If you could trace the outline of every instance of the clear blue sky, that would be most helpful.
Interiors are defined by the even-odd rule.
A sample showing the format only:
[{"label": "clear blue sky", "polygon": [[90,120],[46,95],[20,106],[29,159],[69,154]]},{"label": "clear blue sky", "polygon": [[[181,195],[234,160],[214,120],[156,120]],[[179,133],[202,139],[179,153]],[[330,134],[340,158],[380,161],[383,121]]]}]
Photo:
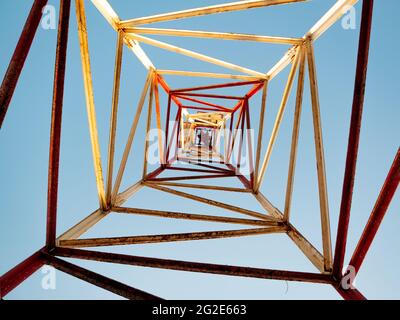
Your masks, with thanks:
[{"label": "clear blue sky", "polygon": [[[45,236],[48,148],[56,31],[39,28],[0,135],[0,200],[2,204],[0,230],[0,274],[4,273],[43,245]],[[400,90],[398,27],[399,0],[376,1],[375,6],[368,78],[358,166],[348,244],[348,261],[371,211],[398,147],[400,135],[398,94]],[[335,240],[340,201],[353,88],[361,8],[361,2],[356,5],[356,30],[344,30],[339,22],[315,44],[324,137],[332,233],[332,240]],[[87,123],[74,4],[71,17],[65,94],[60,174],[58,229],[59,234],[97,208],[97,199]],[[335,299],[339,296],[330,286],[218,276],[75,261],[76,263],[164,298],[211,299]],[[266,235],[246,238],[120,247],[114,248],[115,252],[166,258],[314,272],[314,268],[286,236]],[[335,1],[331,0],[314,0],[306,3],[265,8],[158,24],[153,26],[285,36],[302,36]],[[368,298],[399,298],[400,280],[398,276],[399,254],[400,197],[397,193],[359,274],[356,285]],[[321,239],[309,88],[306,84],[299,147],[299,152],[292,213],[294,224],[321,250]],[[116,34],[88,0],[86,5],[97,117],[104,168],[107,146]],[[208,40],[153,37],[264,72],[277,62],[287,46]],[[226,229],[232,226],[195,222],[167,221],[156,218],[115,215],[106,218],[88,233],[87,237],[166,233]],[[39,271],[9,295],[9,299],[112,299],[120,298],[57,271],[57,290],[44,290],[41,286],[42,275]],[[125,49],[123,66],[116,159],[118,165],[146,72],[132,53]],[[292,93],[262,191],[276,206],[283,210],[294,102]],[[4,74],[32,1],[2,1],[0,27],[0,76]],[[144,1],[112,0],[111,4],[123,19],[218,3],[223,1]],[[150,190],[142,190],[127,205],[157,209],[169,209],[205,213],[223,213],[219,210]],[[221,68],[144,45],[145,50],[158,68],[187,70],[225,72]],[[142,117],[122,187],[127,187],[139,179],[142,167],[144,117]],[[270,85],[264,142],[269,136],[288,72],[284,70]],[[252,196],[225,196],[221,200],[260,211]],[[207,81],[168,77],[167,81],[174,87],[193,86]],[[257,129],[260,96],[251,101],[253,124]],[[199,196],[220,197],[216,193],[198,192]],[[58,1],[48,1],[53,5],[58,9]]]}]

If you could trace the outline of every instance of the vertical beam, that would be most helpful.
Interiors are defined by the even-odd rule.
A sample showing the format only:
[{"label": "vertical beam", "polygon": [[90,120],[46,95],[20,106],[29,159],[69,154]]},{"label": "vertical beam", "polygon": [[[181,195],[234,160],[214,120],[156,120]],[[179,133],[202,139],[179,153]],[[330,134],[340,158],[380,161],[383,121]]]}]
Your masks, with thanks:
[{"label": "vertical beam", "polygon": [[305,51],[302,47],[301,54],[298,81],[297,89],[296,102],[292,135],[292,139],[290,155],[287,185],[285,200],[284,221],[289,221],[290,214],[294,180],[297,152],[298,141],[301,115],[303,98],[304,86],[305,60]]},{"label": "vertical beam", "polygon": [[260,112],[259,124],[256,154],[255,168],[254,175],[255,178],[253,182],[253,190],[255,190],[257,185],[257,179],[259,171],[261,152],[262,144],[262,140],[264,127],[265,117],[266,103],[268,87],[268,81],[265,81],[263,88],[262,95],[261,109]]},{"label": "vertical beam", "polygon": [[83,0],[76,0],[76,12],[80,47],[85,93],[88,118],[91,142],[95,173],[100,207],[102,209],[106,208],[106,203],[102,167],[101,163],[100,148],[98,139],[98,135],[94,100],[90,62],[87,29],[84,2]]},{"label": "vertical beam", "polygon": [[[176,124],[177,125],[176,136],[176,145],[174,158],[178,159],[179,147],[179,139],[181,127],[181,123],[183,111],[182,107],[179,107],[178,118],[178,120]],[[171,138],[173,138],[172,136]]]},{"label": "vertical beam", "polygon": [[12,99],[15,89],[30,49],[42,16],[42,10],[48,0],[35,0],[32,6],[24,26],[17,44],[10,62],[2,82],[0,89],[0,130],[4,120],[10,103]]},{"label": "vertical beam", "polygon": [[240,170],[242,154],[243,145],[244,137],[244,129],[245,121],[248,110],[247,105],[245,99],[243,102],[243,111],[241,119],[241,128],[239,145],[236,166],[237,169],[236,172],[239,172]]},{"label": "vertical beam", "polygon": [[374,0],[364,0],[363,4],[359,42],[357,67],[356,72],[352,110],[349,133],[345,172],[342,191],[342,196],[337,234],[333,267],[333,273],[336,278],[341,279],[346,248],[348,228],[350,217],[352,198],[356,168],[363,109],[368,64],[370,40],[372,24],[373,4]]},{"label": "vertical beam", "polygon": [[225,156],[225,163],[227,163],[229,162],[228,155],[229,157],[230,147],[233,135],[233,126],[235,114],[235,112],[234,110],[231,114],[230,125],[228,135],[227,146],[227,150]]},{"label": "vertical beam", "polygon": [[55,65],[52,108],[49,156],[48,181],[47,208],[46,246],[54,247],[56,239],[56,229],[57,207],[60,149],[61,132],[64,89],[64,85],[66,61],[68,38],[70,11],[71,0],[62,0],[60,3],[60,12],[58,28],[57,44]]},{"label": "vertical beam", "polygon": [[233,151],[235,143],[238,130],[239,126],[243,116],[244,110],[243,103],[243,99],[240,103],[241,107],[241,110],[238,117],[236,125],[234,130],[231,134],[230,143],[230,148],[227,160],[227,162],[229,162],[231,158]]},{"label": "vertical beam", "polygon": [[222,130],[223,134],[223,157],[225,163],[226,161],[227,152],[228,148],[228,144],[227,142],[228,136],[227,121],[225,119]]},{"label": "vertical beam", "polygon": [[168,149],[167,147],[166,153],[167,165],[168,165],[170,160],[169,157],[170,152],[172,145],[175,134],[177,129],[178,123],[180,116],[181,111],[181,107],[178,107],[177,113],[176,115],[174,124],[171,136],[168,145]]},{"label": "vertical beam", "polygon": [[284,113],[294,81],[295,75],[299,60],[301,47],[297,48],[294,63],[293,61],[292,66],[283,95],[282,99],[276,118],[274,125],[264,158],[262,166],[258,177],[256,177],[257,181],[257,187],[255,188],[255,192],[259,192],[258,191],[263,181],[265,174],[271,155],[274,146],[279,130],[283,117]]},{"label": "vertical beam", "polygon": [[250,115],[249,102],[247,98],[246,100],[246,106],[247,110],[246,115],[247,138],[248,153],[248,157],[250,173],[250,180],[252,187],[254,184],[254,168],[253,149],[252,143],[251,128]]},{"label": "vertical beam", "polygon": [[323,142],[319,98],[317,80],[315,61],[313,45],[311,40],[307,40],[306,45],[308,59],[309,75],[312,107],[315,146],[317,166],[318,182],[321,219],[322,237],[324,261],[326,271],[330,271],[332,268],[332,254],[330,229],[329,212],[327,188]]},{"label": "vertical beam", "polygon": [[361,265],[364,260],[377,232],[390,204],[400,182],[400,148],[399,148],[389,172],[374,207],[369,219],[350,261],[349,265],[355,269],[355,273],[357,274]]},{"label": "vertical beam", "polygon": [[152,68],[148,73],[141,96],[139,100],[137,108],[128,137],[127,141],[121,161],[115,182],[112,193],[112,204],[114,201],[118,193],[122,179],[126,166],[126,165],[130,152],[137,127],[142,111],[145,100],[148,90],[148,89],[151,84],[153,73]]},{"label": "vertical beam", "polygon": [[158,82],[158,78],[156,75],[153,79],[154,93],[155,103],[156,119],[158,134],[158,142],[160,161],[160,165],[163,165],[164,154],[163,145],[163,137],[162,133],[163,133],[161,122],[161,114],[159,98]]},{"label": "vertical beam", "polygon": [[110,128],[109,139],[108,152],[107,173],[106,198],[107,208],[111,208],[111,196],[112,192],[113,172],[114,163],[115,145],[116,134],[117,124],[117,119],[119,98],[120,86],[121,72],[124,38],[122,32],[118,32],[116,48],[115,66],[114,73],[113,91],[112,102],[112,107],[110,119]]},{"label": "vertical beam", "polygon": [[184,149],[185,147],[185,134],[184,123],[184,119],[183,115],[185,114],[182,109],[182,111],[180,117],[179,133],[180,133],[181,148]]},{"label": "vertical beam", "polygon": [[145,137],[144,157],[143,171],[142,178],[144,180],[147,174],[147,169],[148,155],[147,156],[149,144],[148,137],[151,125],[152,114],[152,110],[154,91],[154,86],[150,84],[150,92],[148,102],[148,112]]},{"label": "vertical beam", "polygon": [[5,296],[19,285],[34,273],[45,264],[45,260],[42,255],[40,250],[22,262],[12,269],[0,277],[0,299],[4,298]]},{"label": "vertical beam", "polygon": [[169,123],[170,119],[171,107],[172,98],[170,94],[168,94],[168,105],[167,110],[166,123],[165,127],[166,129],[165,138],[164,151],[165,149],[164,156],[164,164],[167,164],[168,160],[167,152],[169,135]]}]

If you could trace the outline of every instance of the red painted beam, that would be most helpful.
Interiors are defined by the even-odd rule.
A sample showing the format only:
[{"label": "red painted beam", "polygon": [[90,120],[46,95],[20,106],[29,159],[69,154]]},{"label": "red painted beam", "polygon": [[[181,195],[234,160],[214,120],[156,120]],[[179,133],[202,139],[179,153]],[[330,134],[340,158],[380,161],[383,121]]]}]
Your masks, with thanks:
[{"label": "red painted beam", "polygon": [[106,277],[91,271],[70,263],[50,255],[47,255],[47,259],[50,265],[63,272],[71,275],[82,280],[99,287],[116,294],[131,300],[163,300],[158,297],[138,289],[134,288],[112,279]]},{"label": "red painted beam", "polygon": [[[164,90],[168,95],[170,94],[171,90],[167,84],[165,80],[161,75],[157,75],[157,78],[158,82]],[[180,101],[174,96],[172,96],[172,99],[178,107],[180,107],[182,106]]]},{"label": "red painted beam", "polygon": [[354,300],[359,301],[366,300],[365,296],[360,292],[356,289],[344,289],[340,286],[336,287],[335,288],[340,295],[341,295],[343,299],[348,300]]},{"label": "red painted beam", "polygon": [[180,94],[175,94],[175,96],[180,97],[184,96],[195,97],[200,97],[211,98],[220,99],[237,100],[241,100],[245,99],[243,97],[235,96],[224,95],[210,94],[192,93],[178,93]]},{"label": "red painted beam", "polygon": [[179,167],[169,167],[168,170],[183,171],[193,172],[208,173],[220,173],[218,174],[227,173],[224,171],[220,170],[202,169],[189,168]]},{"label": "red painted beam", "polygon": [[162,87],[167,94],[170,94],[170,90],[171,91],[165,80],[162,76],[157,74],[158,82]]},{"label": "red painted beam", "polygon": [[353,192],[356,169],[359,141],[364,101],[367,72],[369,53],[370,39],[372,23],[373,7],[374,0],[364,0],[363,4],[361,24],[358,53],[358,57],[355,81],[354,93],[348,143],[345,171],[342,192],[342,196],[338,226],[333,267],[333,274],[336,279],[340,279],[342,275],[343,266],[345,255]]},{"label": "red painted beam", "polygon": [[400,148],[399,148],[396,155],[387,177],[376,202],[365,228],[350,261],[349,266],[354,267],[356,275],[357,274],[362,264],[373,241],[383,219],[400,182]]},{"label": "red painted beam", "polygon": [[87,250],[63,248],[56,248],[55,255],[67,258],[74,258],[87,260],[136,266],[147,267],[193,272],[216,274],[230,276],[250,277],[255,278],[294,281],[302,281],[316,283],[322,283],[331,284],[331,276],[326,274],[310,273],[291,271],[275,270],[247,267],[214,264],[193,262],[165,259],[126,255],[122,254],[100,252]]},{"label": "red painted beam", "polygon": [[249,106],[249,102],[246,98],[246,121],[247,135],[248,155],[249,166],[250,174],[250,181],[253,186],[254,183],[254,167],[253,150],[252,141],[251,130],[250,113]]},{"label": "red painted beam", "polygon": [[146,175],[145,180],[147,179],[151,179],[155,178],[162,173],[165,169],[165,168],[160,166],[159,168],[158,168]]},{"label": "red painted beam", "polygon": [[10,103],[12,99],[18,81],[30,49],[38,27],[42,16],[42,9],[47,4],[47,0],[35,0],[30,11],[10,62],[2,83],[0,89],[0,130],[4,120]]},{"label": "red painted beam", "polygon": [[174,93],[178,93],[204,90],[215,89],[225,88],[232,87],[242,86],[254,84],[258,84],[264,82],[261,80],[255,80],[253,81],[232,82],[226,83],[213,85],[203,86],[194,87],[190,88],[186,88],[174,90],[171,91]]},{"label": "red painted beam", "polygon": [[196,110],[212,111],[219,112],[232,112],[232,110],[227,108],[211,108],[195,106],[189,106],[183,105],[182,108]]},{"label": "red painted beam", "polygon": [[[167,150],[169,134],[169,125],[171,109],[171,102],[172,98],[170,94],[168,96],[168,104],[167,111],[166,124],[165,126],[166,130],[165,141],[164,150]],[[168,157],[166,153],[165,152],[164,158],[165,156],[164,161],[165,163],[163,164],[167,164],[168,160]]]},{"label": "red painted beam", "polygon": [[146,179],[146,181],[171,181],[190,180],[211,179],[220,178],[231,177],[235,176],[235,172],[229,173],[218,172],[217,174],[206,175],[180,176],[172,177],[158,178]]},{"label": "red painted beam", "polygon": [[259,83],[258,85],[254,85],[252,89],[246,94],[245,98],[250,99],[252,97],[262,89],[264,85],[264,82]]},{"label": "red painted beam", "polygon": [[60,150],[61,132],[64,86],[66,60],[70,11],[71,0],[61,0],[60,5],[60,16],[58,30],[56,57],[53,94],[52,111],[51,123],[50,140],[48,179],[47,215],[46,244],[49,247],[54,247],[56,239],[57,202],[58,198],[58,188],[59,168]]},{"label": "red painted beam", "polygon": [[178,153],[180,142],[180,133],[183,128],[181,128],[182,110],[182,108],[179,108],[178,115],[179,115],[178,120],[176,124],[177,125],[176,136],[176,147],[174,156],[177,158],[178,157]]},{"label": "red painted beam", "polygon": [[[208,102],[193,98],[192,98],[185,96],[179,96],[179,98],[185,100],[189,101],[194,102],[208,106],[217,108],[222,109],[228,109],[223,106]],[[228,110],[230,110],[229,108]]]},{"label": "red painted beam", "polygon": [[180,159],[180,162],[182,162],[194,165],[200,166],[211,169],[227,173],[233,172],[230,170],[226,169],[215,166],[205,164],[196,162],[197,161],[188,160],[184,159]]},{"label": "red painted beam", "polygon": [[[246,189],[251,189],[252,187],[252,186],[249,180],[244,176],[240,174],[237,174],[236,176],[242,183]],[[236,168],[231,164],[226,164],[227,167],[231,170],[236,171]]]},{"label": "red painted beam", "polygon": [[[173,139],[175,135],[179,121],[180,114],[181,112],[181,108],[179,108],[177,112],[177,114],[175,120],[175,124],[174,124],[172,133],[169,141],[168,146],[166,150],[166,159],[169,159],[170,150],[172,145]],[[168,138],[167,136],[166,139]],[[169,163],[169,160],[168,161]]]},{"label": "red painted beam", "polygon": [[232,130],[232,139],[230,139],[230,148],[228,154],[228,160],[230,161],[233,150],[236,140],[237,132],[240,124],[242,120],[242,118],[244,114],[244,110],[243,105],[244,107],[243,101],[241,101],[241,110],[238,117],[237,123],[234,130],[236,130],[233,132]]},{"label": "red painted beam", "polygon": [[[264,85],[264,83],[260,83],[262,84],[258,84],[254,85],[252,89],[246,94],[244,98],[246,99],[250,99],[252,97],[262,89]],[[241,101],[239,101],[233,109],[235,111],[237,111],[241,106]]]},{"label": "red painted beam", "polygon": [[248,109],[247,111],[246,99],[243,104],[243,113],[241,119],[241,125],[240,140],[239,144],[238,155],[236,163],[237,171],[239,171],[240,170],[242,154],[244,138],[244,128],[246,116]]},{"label": "red painted beam", "polygon": [[6,273],[0,277],[0,299],[4,298],[5,296],[19,285],[34,273],[46,263],[46,260],[43,256],[41,249],[35,253],[22,262]]},{"label": "red painted beam", "polygon": [[235,111],[234,113],[233,111],[230,119],[230,123],[228,135],[228,139],[226,143],[227,143],[227,155],[225,155],[225,158],[227,158],[230,152],[230,148],[232,140],[233,132],[233,124],[235,115]]}]

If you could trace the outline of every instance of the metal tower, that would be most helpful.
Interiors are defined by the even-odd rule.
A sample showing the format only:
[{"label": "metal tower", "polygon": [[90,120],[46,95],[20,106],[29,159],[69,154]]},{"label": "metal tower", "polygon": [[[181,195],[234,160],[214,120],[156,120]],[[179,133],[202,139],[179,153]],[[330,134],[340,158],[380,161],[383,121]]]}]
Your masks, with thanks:
[{"label": "metal tower", "polygon": [[[46,263],[62,271],[127,298],[138,299],[160,299],[155,296],[72,264],[61,258],[68,257],[112,263],[234,276],[331,284],[344,299],[365,299],[354,286],[347,289],[342,286],[344,260],[356,165],[367,69],[373,5],[373,0],[363,0],[363,6],[354,94],[341,205],[335,251],[332,250],[325,163],[316,66],[313,45],[358,0],[340,0],[302,37],[296,38],[216,32],[142,27],[153,23],[268,6],[287,5],[304,0],[247,0],[126,20],[121,20],[106,0],[91,0],[92,4],[97,8],[117,34],[113,96],[106,170],[102,169],[94,100],[84,1],[75,0],[86,103],[99,203],[98,209],[61,235],[56,237],[56,226],[59,156],[64,83],[71,0],[61,0],[55,69],[51,130],[46,245],[0,278],[0,296],[3,297]],[[315,273],[233,266],[143,257],[87,250],[81,248],[237,237],[278,233],[286,234],[317,269]],[[304,86],[306,79],[310,83],[321,227],[323,249],[320,253],[291,223],[291,202],[295,172]],[[150,38],[146,35],[158,35],[258,42],[291,45],[289,49],[269,72],[260,72]],[[248,227],[239,229],[188,233],[99,238],[84,238],[84,234],[99,221],[116,212],[161,217],[168,219],[184,219],[243,225]],[[130,49],[148,71],[118,171],[113,173],[122,55],[124,47]],[[281,210],[274,206],[260,191],[291,91],[296,84],[296,98],[285,202],[285,207]],[[142,188],[149,188],[237,213],[239,217],[230,217],[127,207],[123,204]],[[47,0],[35,0],[1,87],[0,96],[0,126],[4,118],[41,17],[41,11]],[[400,150],[396,156],[371,215],[349,264],[358,272],[400,181]],[[146,137],[151,129],[157,130],[159,166],[155,171],[148,172],[148,157],[149,139],[145,141],[144,160],[142,179],[124,191],[119,189],[141,115],[146,114]],[[231,73],[199,72],[157,69],[141,47],[141,43],[153,46],[229,69]],[[290,67],[290,71],[269,141],[263,141],[268,85],[283,70]],[[198,189],[215,190],[232,193],[246,193],[254,196],[264,210],[260,212],[195,195],[186,191]],[[170,88],[163,75],[217,79],[230,79],[229,83],[187,88]],[[262,92],[262,104],[257,109],[260,124],[253,147],[250,131],[252,120],[249,112],[251,97]],[[238,188],[212,184],[215,178],[238,179],[244,187]],[[245,87],[247,93],[239,96],[225,95],[223,89]],[[187,175],[162,177],[162,172],[187,171]],[[159,98],[161,89],[168,97],[168,105],[162,105]],[[161,110],[167,110],[165,122],[161,116]],[[202,179],[208,184],[197,184],[192,181]],[[265,154],[261,154],[263,144],[267,146]],[[153,115],[156,127],[152,128]],[[245,163],[249,170],[242,170]]]}]

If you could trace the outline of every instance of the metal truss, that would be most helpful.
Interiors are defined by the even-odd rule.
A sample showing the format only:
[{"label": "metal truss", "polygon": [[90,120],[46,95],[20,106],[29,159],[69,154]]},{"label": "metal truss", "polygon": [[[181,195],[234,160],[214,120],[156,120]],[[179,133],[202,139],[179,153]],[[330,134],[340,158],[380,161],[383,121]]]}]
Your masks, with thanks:
[{"label": "metal truss", "polygon": [[[327,284],[333,286],[344,299],[366,299],[356,288],[344,289],[340,283],[346,274],[343,270],[364,99],[373,7],[373,0],[364,0],[363,4],[356,76],[341,207],[334,255],[332,250],[325,162],[316,67],[314,55],[314,42],[340,18],[358,0],[339,0],[302,38],[295,38],[216,32],[141,27],[153,23],[240,10],[302,2],[304,0],[259,0],[241,1],[121,21],[106,0],[91,0],[117,34],[116,54],[112,106],[106,170],[102,170],[93,91],[84,0],[75,0],[86,103],[99,203],[99,208],[60,236],[56,236],[58,178],[65,69],[71,0],[60,0],[60,6],[51,126],[48,184],[47,233],[45,246],[0,278],[0,293],[1,299],[46,263],[64,272],[129,299],[162,299],[67,262],[61,258],[71,258],[146,267],[234,276]],[[185,241],[237,237],[277,233],[286,234],[318,270],[313,273],[234,266],[144,257],[102,252],[84,249],[90,247]],[[323,250],[319,252],[290,222],[291,207],[304,88],[307,65],[311,96]],[[147,35],[158,35],[212,39],[249,41],[290,45],[289,49],[269,72],[260,72],[150,38]],[[114,213],[246,225],[247,229],[172,234],[98,238],[81,238],[87,231],[106,216]],[[122,56],[124,47],[130,49],[148,71],[116,177],[113,172]],[[280,211],[260,191],[296,75],[297,87],[289,166],[284,209]],[[149,188],[240,214],[246,217],[230,217],[125,207],[124,203],[142,188]],[[148,138],[145,143],[142,179],[125,190],[119,190],[141,114],[145,113],[147,105],[146,133],[150,132],[153,114],[158,134],[159,168],[148,173]],[[41,10],[47,1],[35,0],[1,87],[0,96],[0,126],[3,121],[41,17]],[[400,149],[399,149],[350,263],[358,272],[400,181]],[[157,69],[141,47],[141,43],[157,47],[232,70],[234,74]],[[264,120],[266,112],[268,85],[280,72],[290,66],[290,70],[283,96],[264,155],[262,155]],[[213,190],[251,194],[265,211],[259,212],[181,191],[176,188]],[[228,83],[198,87],[171,89],[163,75],[220,79],[232,79]],[[252,96],[262,92],[256,145],[252,147],[252,140],[248,132],[252,128],[249,109]],[[229,178],[237,177],[243,185],[242,189],[211,184],[213,178]],[[249,86],[247,93],[241,96],[219,94],[219,89]],[[161,120],[160,91],[168,95],[165,125]],[[241,170],[243,148],[247,146],[246,159],[250,165],[250,174],[244,174]],[[160,177],[162,172],[187,172],[188,176]],[[183,183],[179,181],[205,179],[209,184]],[[201,134],[204,130],[210,133],[205,144]]]}]

